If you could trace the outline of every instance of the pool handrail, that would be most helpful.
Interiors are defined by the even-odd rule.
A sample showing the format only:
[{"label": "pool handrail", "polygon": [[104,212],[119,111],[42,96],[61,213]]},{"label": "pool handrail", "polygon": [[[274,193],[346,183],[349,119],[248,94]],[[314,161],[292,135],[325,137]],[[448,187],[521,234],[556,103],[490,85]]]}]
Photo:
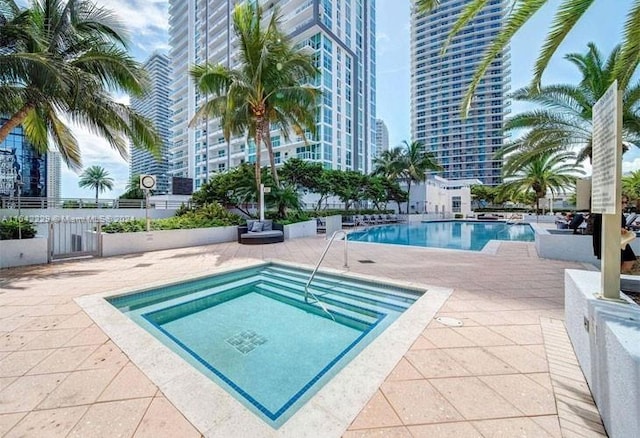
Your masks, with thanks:
[{"label": "pool handrail", "polygon": [[309,289],[309,287],[328,251],[335,238],[339,234],[343,234],[345,243],[344,248],[344,267],[348,269],[348,245],[347,232],[343,230],[336,230],[332,235],[317,263],[308,280],[305,286],[304,290],[305,292],[304,297],[305,303],[309,303],[309,295],[311,295],[322,309],[335,321],[335,319],[331,313],[327,309],[325,305],[318,299],[316,295],[312,293]]}]

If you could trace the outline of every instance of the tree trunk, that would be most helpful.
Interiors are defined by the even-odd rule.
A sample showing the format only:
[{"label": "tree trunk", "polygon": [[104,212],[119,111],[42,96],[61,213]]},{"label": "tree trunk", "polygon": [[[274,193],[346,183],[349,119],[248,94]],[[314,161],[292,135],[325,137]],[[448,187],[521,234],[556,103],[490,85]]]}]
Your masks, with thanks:
[{"label": "tree trunk", "polygon": [[[276,188],[280,188],[279,180],[276,167],[275,158],[271,141],[270,132],[265,128],[266,133],[265,134],[264,141],[268,151],[271,169],[271,172]],[[266,119],[265,122],[266,125]]]},{"label": "tree trunk", "polygon": [[36,106],[32,104],[26,104],[6,122],[0,128],[0,143],[2,143],[8,136],[13,129],[21,124],[27,116],[30,111]]},{"label": "tree trunk", "polygon": [[95,199],[96,204],[96,208],[98,208],[99,189],[99,185],[97,183],[95,187],[96,192]]},{"label": "tree trunk", "polygon": [[260,201],[261,175],[261,150],[262,134],[261,121],[258,122],[258,127],[256,130],[256,136],[255,140],[256,146],[256,151],[255,174],[256,186],[258,197],[258,207],[257,209],[258,213],[258,217],[260,217],[261,209]]},{"label": "tree trunk", "polygon": [[408,180],[407,185],[408,188],[407,193],[408,197],[407,202],[407,215],[411,214],[410,213],[410,203],[411,199],[410,198],[411,182],[412,181]]}]

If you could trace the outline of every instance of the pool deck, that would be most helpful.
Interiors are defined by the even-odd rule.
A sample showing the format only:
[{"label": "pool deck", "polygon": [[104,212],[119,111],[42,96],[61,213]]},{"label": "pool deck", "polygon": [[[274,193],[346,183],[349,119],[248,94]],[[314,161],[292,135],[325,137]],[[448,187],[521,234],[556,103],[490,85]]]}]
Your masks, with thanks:
[{"label": "pool deck", "polygon": [[[502,242],[493,254],[385,245],[350,243],[349,270],[342,268],[342,244],[334,244],[322,266],[359,275],[452,289],[451,295],[436,314],[462,320],[463,327],[446,326],[431,320],[345,431],[343,437],[537,437],[606,436],[563,325],[564,268],[589,269],[581,264],[538,259],[533,243]],[[266,260],[314,266],[325,246],[324,237],[295,239],[272,245],[248,246],[229,243],[108,258],[83,260],[0,271],[0,437],[186,437],[213,436],[213,429],[198,431],[158,388],[76,303],[75,298],[190,278]],[[305,436],[316,437],[333,436],[311,421]],[[235,431],[236,437],[255,436],[240,426]]]}]

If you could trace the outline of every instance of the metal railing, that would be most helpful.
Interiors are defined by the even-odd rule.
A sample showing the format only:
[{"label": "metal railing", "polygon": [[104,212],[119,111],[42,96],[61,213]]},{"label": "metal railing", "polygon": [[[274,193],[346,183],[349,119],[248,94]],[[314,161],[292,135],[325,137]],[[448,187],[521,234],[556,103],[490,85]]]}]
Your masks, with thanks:
[{"label": "metal railing", "polygon": [[[54,208],[61,209],[65,208],[74,209],[116,209],[120,208],[145,209],[145,199],[99,199],[97,203],[95,199],[83,198],[55,198],[33,197],[0,197],[0,209],[16,209],[21,208],[44,209],[50,209]],[[184,202],[176,200],[156,200],[150,199],[150,208],[163,209],[177,209],[183,204],[189,204]]]},{"label": "metal railing", "polygon": [[315,300],[325,313],[327,313],[335,322],[335,319],[322,302],[318,299],[319,298],[308,289],[317,272],[329,249],[335,238],[339,234],[344,234],[344,267],[348,269],[348,245],[347,232],[343,230],[336,230],[332,235],[316,265],[305,286],[304,291],[305,291],[304,298],[305,302],[309,304],[309,295]]}]

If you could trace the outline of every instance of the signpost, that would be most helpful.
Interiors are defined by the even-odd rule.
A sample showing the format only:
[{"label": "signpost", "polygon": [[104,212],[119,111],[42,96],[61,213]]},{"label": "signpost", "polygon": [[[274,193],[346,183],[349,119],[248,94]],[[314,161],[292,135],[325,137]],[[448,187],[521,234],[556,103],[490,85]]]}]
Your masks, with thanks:
[{"label": "signpost", "polygon": [[155,176],[151,175],[140,175],[140,188],[144,191],[145,195],[145,211],[146,231],[149,232],[150,230],[149,205],[149,197],[150,191],[156,188],[156,180]]},{"label": "signpost", "polygon": [[620,250],[621,228],[621,173],[622,141],[621,137],[622,127],[622,97],[615,81],[603,96],[593,107],[592,111],[593,133],[592,157],[593,169],[592,173],[591,208],[592,213],[602,213],[601,266],[601,285],[600,298],[615,300],[620,300],[620,271],[621,255]]}]

